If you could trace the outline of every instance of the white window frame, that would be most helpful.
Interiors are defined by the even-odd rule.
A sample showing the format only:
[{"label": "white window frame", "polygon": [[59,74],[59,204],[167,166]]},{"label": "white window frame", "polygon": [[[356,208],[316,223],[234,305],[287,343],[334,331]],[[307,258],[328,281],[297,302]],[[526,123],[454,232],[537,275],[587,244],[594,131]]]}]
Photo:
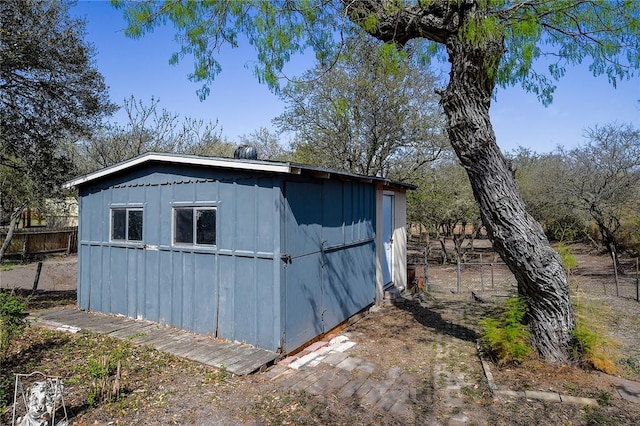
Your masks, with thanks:
[{"label": "white window frame", "polygon": [[[110,206],[109,231],[109,241],[116,243],[130,243],[139,244],[143,242],[144,238],[144,221],[144,208],[140,206],[131,207],[123,206]],[[142,221],[141,240],[134,240],[129,238],[129,211],[138,211],[142,212]],[[113,228],[114,212],[117,211],[125,211],[125,239],[113,239]]]},{"label": "white window frame", "polygon": [[[217,206],[207,205],[185,205],[177,204],[172,206],[172,222],[171,245],[178,247],[192,247],[213,248],[217,247],[218,234],[217,230],[218,224]],[[214,230],[215,236],[214,243],[212,244],[197,243],[197,211],[201,211],[204,210],[211,210],[215,211],[215,217]],[[192,242],[176,242],[176,210],[185,210],[189,208],[192,212],[193,227],[192,232]]]}]

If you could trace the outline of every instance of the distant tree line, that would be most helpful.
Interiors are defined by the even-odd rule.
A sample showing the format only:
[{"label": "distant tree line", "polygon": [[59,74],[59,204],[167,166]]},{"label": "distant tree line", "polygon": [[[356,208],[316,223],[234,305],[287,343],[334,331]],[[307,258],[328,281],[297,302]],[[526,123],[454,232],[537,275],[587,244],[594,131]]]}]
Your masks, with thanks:
[{"label": "distant tree line", "polygon": [[[619,266],[618,255],[625,252],[634,256],[640,256],[640,212],[637,207],[640,201],[640,130],[628,123],[609,123],[585,129],[584,143],[570,150],[560,146],[551,153],[539,153],[521,147],[507,154],[512,164],[520,191],[529,212],[542,226],[550,240],[558,242],[588,242],[609,253]],[[470,186],[460,165],[450,156],[444,156],[432,163],[427,173],[415,181],[420,189],[409,193],[409,220],[413,225],[421,228],[425,234],[441,242],[446,260],[445,239],[453,239],[456,254],[462,254],[461,240],[477,235],[481,224],[479,212],[474,202]]]}]

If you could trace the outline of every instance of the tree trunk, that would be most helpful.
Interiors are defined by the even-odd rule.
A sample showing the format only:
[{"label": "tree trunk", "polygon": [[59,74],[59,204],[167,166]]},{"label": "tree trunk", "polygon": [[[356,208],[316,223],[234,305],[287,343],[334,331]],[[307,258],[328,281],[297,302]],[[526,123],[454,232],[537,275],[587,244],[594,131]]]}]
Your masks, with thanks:
[{"label": "tree trunk", "polygon": [[7,234],[3,243],[0,249],[0,261],[3,259],[4,255],[8,248],[12,240],[14,232],[17,226],[18,221],[23,211],[26,206],[26,203],[13,210],[15,211],[11,215],[10,223]]},{"label": "tree trunk", "polygon": [[592,207],[590,211],[592,217],[595,221],[601,234],[603,243],[611,257],[617,272],[622,275],[624,275],[624,271],[620,266],[618,255],[618,242],[615,234],[615,230],[608,226],[605,220],[604,215],[599,209]]},{"label": "tree trunk", "polygon": [[447,129],[450,141],[469,177],[475,198],[479,205],[483,223],[495,249],[517,278],[519,294],[528,300],[527,318],[532,333],[533,345],[541,357],[548,360],[563,363],[570,362],[570,344],[574,327],[574,321],[567,277],[560,258],[550,245],[541,227],[527,212],[518,190],[512,170],[496,143],[495,135],[490,120],[489,109],[495,83],[489,71],[501,58],[503,51],[502,42],[496,42],[492,46],[488,41],[477,47],[463,43],[457,36],[450,36],[446,44],[451,66],[449,85],[442,94],[441,102],[447,118]]}]

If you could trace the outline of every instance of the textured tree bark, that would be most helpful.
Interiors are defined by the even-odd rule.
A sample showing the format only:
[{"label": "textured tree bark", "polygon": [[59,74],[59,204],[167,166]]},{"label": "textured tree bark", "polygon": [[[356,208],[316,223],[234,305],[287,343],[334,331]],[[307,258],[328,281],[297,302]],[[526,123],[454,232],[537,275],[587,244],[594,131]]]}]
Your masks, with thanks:
[{"label": "textured tree bark", "polygon": [[[545,359],[562,363],[570,362],[570,345],[575,324],[569,294],[568,280],[559,256],[552,248],[541,227],[526,211],[511,169],[496,143],[495,135],[490,121],[489,108],[495,85],[495,80],[491,70],[496,70],[504,52],[503,39],[477,39],[475,45],[459,33],[465,24],[474,19],[482,20],[485,11],[477,0],[459,0],[455,2],[444,0],[404,4],[393,1],[367,0],[341,0],[350,19],[360,25],[380,40],[402,45],[411,39],[423,37],[446,46],[451,66],[449,84],[441,95],[441,103],[446,114],[449,139],[468,175],[480,210],[483,222],[494,247],[517,279],[519,292],[529,303],[528,319],[535,349]],[[374,28],[367,21],[372,15],[377,19]]]},{"label": "textured tree bark", "polygon": [[541,227],[526,211],[509,164],[499,149],[490,120],[489,110],[494,84],[489,72],[492,61],[497,61],[502,56],[501,43],[478,49],[460,42],[458,38],[452,36],[447,42],[451,71],[449,83],[442,95],[442,103],[447,119],[447,128],[450,141],[469,177],[476,200],[479,204],[482,220],[494,247],[517,279],[519,292],[529,303],[528,320],[536,350],[544,359],[564,363],[570,362],[570,344],[575,326],[569,292],[568,280],[560,258],[551,246]]}]

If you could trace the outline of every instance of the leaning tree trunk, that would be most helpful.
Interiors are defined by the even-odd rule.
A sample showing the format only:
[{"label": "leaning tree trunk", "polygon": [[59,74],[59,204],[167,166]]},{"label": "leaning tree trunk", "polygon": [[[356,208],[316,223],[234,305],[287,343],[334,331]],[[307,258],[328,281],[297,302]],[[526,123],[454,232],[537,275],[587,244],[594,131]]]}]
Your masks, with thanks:
[{"label": "leaning tree trunk", "polygon": [[497,145],[489,114],[489,109],[495,83],[488,70],[502,57],[502,43],[496,42],[494,46],[476,48],[462,42],[455,36],[450,36],[446,43],[451,64],[449,84],[442,94],[441,102],[447,118],[447,129],[450,141],[469,177],[475,198],[479,205],[483,223],[495,249],[516,277],[519,294],[527,299],[529,308],[527,316],[535,349],[544,359],[564,363],[570,360],[569,347],[575,325],[569,293],[568,280],[560,258],[551,246],[541,227],[526,211],[511,168]]},{"label": "leaning tree trunk", "polygon": [[20,206],[16,208],[12,214],[11,214],[9,227],[3,243],[0,249],[0,262],[5,254],[13,238],[14,232],[17,226],[19,217],[27,204],[25,203]]}]

